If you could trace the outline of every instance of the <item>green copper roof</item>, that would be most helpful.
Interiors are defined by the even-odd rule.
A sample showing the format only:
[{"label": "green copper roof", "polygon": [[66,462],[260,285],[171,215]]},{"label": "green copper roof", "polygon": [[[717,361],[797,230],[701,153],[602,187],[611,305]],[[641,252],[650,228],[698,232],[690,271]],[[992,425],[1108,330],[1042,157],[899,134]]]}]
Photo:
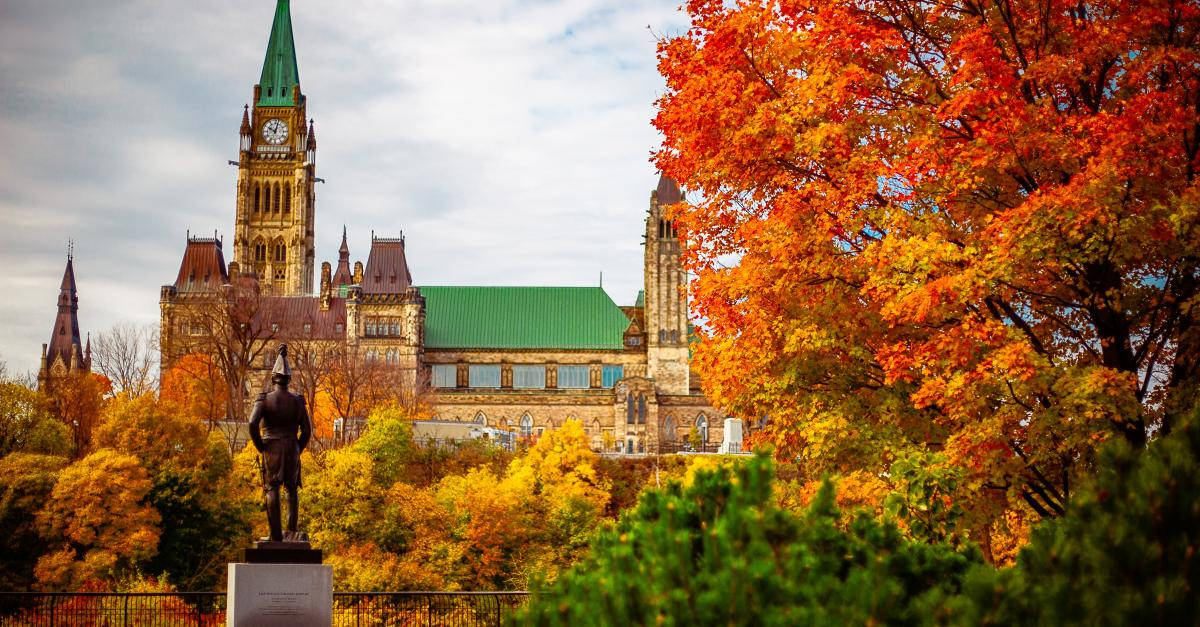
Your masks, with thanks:
[{"label": "green copper roof", "polygon": [[629,324],[628,319],[601,287],[421,287],[420,291],[426,300],[425,348],[547,349],[623,350],[623,334]]},{"label": "green copper roof", "polygon": [[644,290],[639,290],[634,303],[633,307],[644,307],[645,302],[644,297]]},{"label": "green copper roof", "polygon": [[292,95],[292,87],[299,84],[298,69],[288,0],[278,0],[261,76],[259,83],[261,90],[257,106],[289,106],[293,104]]}]

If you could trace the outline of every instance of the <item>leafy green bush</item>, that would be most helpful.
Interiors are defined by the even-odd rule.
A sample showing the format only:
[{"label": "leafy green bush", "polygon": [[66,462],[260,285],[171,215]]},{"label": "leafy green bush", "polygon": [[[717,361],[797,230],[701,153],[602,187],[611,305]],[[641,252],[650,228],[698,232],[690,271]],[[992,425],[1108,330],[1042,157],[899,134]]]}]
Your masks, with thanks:
[{"label": "leafy green bush", "polygon": [[724,467],[698,472],[690,487],[674,482],[663,489],[645,493],[634,510],[623,515],[616,526],[598,533],[589,556],[531,602],[518,621],[542,625],[677,624],[859,624],[863,623],[910,624],[927,622],[931,608],[959,591],[959,582],[972,565],[982,563],[977,551],[956,552],[945,546],[908,541],[894,525],[878,522],[864,514],[856,516],[847,529],[838,527],[842,518],[834,505],[832,485],[826,484],[802,518],[774,505],[771,496],[772,467],[768,459],[760,456],[732,470]]}]

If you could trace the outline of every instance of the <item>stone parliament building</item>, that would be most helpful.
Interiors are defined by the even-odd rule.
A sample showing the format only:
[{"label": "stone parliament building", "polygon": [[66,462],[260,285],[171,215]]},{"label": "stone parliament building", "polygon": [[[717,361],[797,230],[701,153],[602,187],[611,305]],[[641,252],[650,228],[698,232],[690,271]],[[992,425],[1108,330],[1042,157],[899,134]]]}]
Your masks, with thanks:
[{"label": "stone parliament building", "polygon": [[[278,0],[261,76],[241,122],[231,262],[226,262],[222,239],[188,237],[176,280],[160,289],[162,371],[189,351],[190,308],[234,282],[251,282],[273,305],[265,309],[276,319],[258,321],[280,331],[270,342],[319,337],[353,346],[364,359],[379,360],[402,371],[411,385],[420,382],[436,422],[475,424],[529,438],[572,419],[581,421],[595,450],[628,454],[674,450],[691,436],[713,446],[722,439],[722,415],[710,406],[689,366],[689,334],[685,282],[678,238],[662,210],[683,198],[677,184],[663,176],[651,193],[645,225],[644,288],[632,306],[618,306],[601,287],[420,286],[414,283],[406,258],[404,237],[372,237],[365,265],[352,262],[344,230],[336,267],[324,262],[316,275],[315,227],[316,133],[300,87],[288,0]],[[254,363],[256,381],[266,377],[269,359]]]}]

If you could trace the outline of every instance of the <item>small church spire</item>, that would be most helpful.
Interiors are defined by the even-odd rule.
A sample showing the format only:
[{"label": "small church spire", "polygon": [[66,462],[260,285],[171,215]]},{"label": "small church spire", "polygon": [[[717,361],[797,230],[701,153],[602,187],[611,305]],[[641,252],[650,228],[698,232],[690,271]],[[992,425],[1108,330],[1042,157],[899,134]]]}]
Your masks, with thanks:
[{"label": "small church spire", "polygon": [[73,365],[77,368],[81,365],[86,369],[88,363],[81,351],[81,342],[78,318],[78,299],[73,268],[73,252],[74,244],[72,239],[68,245],[67,260],[60,286],[60,291],[57,302],[57,312],[52,329],[52,335],[44,353],[45,357],[42,370],[39,374],[39,385],[44,384],[48,379],[49,371],[60,358],[63,367],[69,370]]},{"label": "small church spire", "polygon": [[656,191],[658,206],[663,207],[679,202],[684,198],[677,183],[669,176],[662,174],[659,180]]},{"label": "small church spire", "polygon": [[295,50],[289,4],[289,0],[277,0],[277,4],[260,80],[260,92],[257,106],[289,106],[293,104],[293,88],[299,86],[298,67]]},{"label": "small church spire", "polygon": [[343,285],[349,285],[354,284],[354,279],[350,267],[350,256],[347,238],[347,231],[344,224],[343,231],[343,236],[339,252],[339,258],[337,268],[332,279],[332,287],[337,288]]}]

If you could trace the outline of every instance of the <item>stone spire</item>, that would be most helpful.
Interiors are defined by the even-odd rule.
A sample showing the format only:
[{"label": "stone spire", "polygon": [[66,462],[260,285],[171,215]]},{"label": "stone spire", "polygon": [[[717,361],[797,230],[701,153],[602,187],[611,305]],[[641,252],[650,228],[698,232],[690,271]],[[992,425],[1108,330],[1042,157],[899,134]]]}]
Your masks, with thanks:
[{"label": "stone spire", "polygon": [[678,185],[672,178],[662,173],[659,180],[656,191],[657,204],[661,207],[677,203],[682,200],[682,194]]},{"label": "stone spire", "polygon": [[289,0],[278,0],[259,85],[261,89],[257,106],[289,106],[296,104],[293,99],[293,88],[299,87],[298,67],[295,50],[289,4]]},{"label": "stone spire", "polygon": [[340,286],[354,284],[353,276],[350,267],[350,256],[347,239],[347,233],[345,225],[343,228],[343,236],[339,252],[339,258],[337,268],[334,274],[331,285],[336,291]]},{"label": "stone spire", "polygon": [[78,299],[73,268],[73,244],[69,249],[66,265],[57,302],[57,312],[49,343],[43,348],[43,357],[38,377],[40,386],[44,386],[58,362],[66,372],[79,369],[88,370],[90,363],[90,336],[87,358],[83,351],[78,320]]}]

